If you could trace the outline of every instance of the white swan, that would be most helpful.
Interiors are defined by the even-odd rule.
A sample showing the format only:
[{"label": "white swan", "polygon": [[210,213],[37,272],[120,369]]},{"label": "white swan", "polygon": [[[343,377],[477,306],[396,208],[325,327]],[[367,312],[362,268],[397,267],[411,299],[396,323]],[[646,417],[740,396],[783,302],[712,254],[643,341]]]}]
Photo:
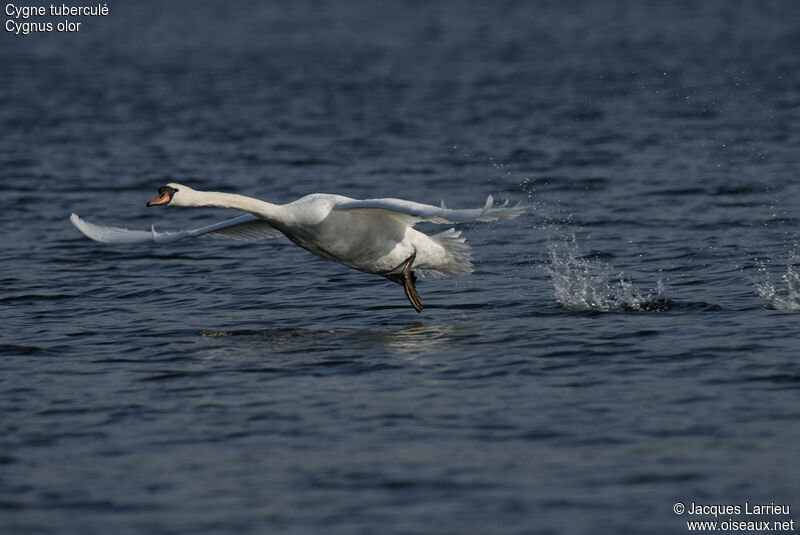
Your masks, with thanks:
[{"label": "white swan", "polygon": [[455,210],[423,204],[392,198],[357,200],[333,194],[311,194],[283,206],[236,194],[198,191],[181,184],[171,183],[158,189],[157,197],[146,206],[211,207],[232,208],[249,214],[201,228],[174,233],[149,232],[97,226],[72,213],[70,220],[87,238],[106,243],[131,243],[145,241],[164,243],[205,235],[220,236],[248,240],[275,237],[284,235],[297,245],[317,255],[367,273],[378,274],[403,286],[407,297],[418,313],[423,308],[415,286],[416,278],[411,268],[449,275],[469,274],[473,270],[469,248],[460,232],[452,229],[430,236],[416,230],[412,226],[421,221],[442,224],[515,218],[525,211],[522,207],[494,206],[490,195],[482,209]]}]

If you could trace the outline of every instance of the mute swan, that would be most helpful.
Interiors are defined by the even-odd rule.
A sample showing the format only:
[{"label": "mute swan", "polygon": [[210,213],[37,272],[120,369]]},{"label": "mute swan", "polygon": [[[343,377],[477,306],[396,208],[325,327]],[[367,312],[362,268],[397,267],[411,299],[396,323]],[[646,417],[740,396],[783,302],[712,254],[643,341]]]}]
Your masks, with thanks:
[{"label": "mute swan", "polygon": [[146,206],[209,207],[232,208],[249,214],[201,228],[174,233],[145,232],[93,225],[73,213],[69,220],[88,238],[105,243],[130,243],[148,241],[167,243],[186,238],[210,235],[246,240],[285,236],[297,245],[319,256],[367,273],[377,274],[403,286],[407,299],[418,313],[423,307],[415,286],[416,277],[411,268],[449,275],[470,274],[472,270],[470,250],[460,232],[454,228],[429,236],[412,228],[420,221],[442,224],[515,218],[525,211],[522,207],[496,206],[490,195],[483,208],[456,210],[422,204],[405,200],[389,198],[358,200],[338,195],[314,193],[282,206],[237,194],[199,191],[181,184],[171,183],[160,188],[156,198],[148,202]]}]

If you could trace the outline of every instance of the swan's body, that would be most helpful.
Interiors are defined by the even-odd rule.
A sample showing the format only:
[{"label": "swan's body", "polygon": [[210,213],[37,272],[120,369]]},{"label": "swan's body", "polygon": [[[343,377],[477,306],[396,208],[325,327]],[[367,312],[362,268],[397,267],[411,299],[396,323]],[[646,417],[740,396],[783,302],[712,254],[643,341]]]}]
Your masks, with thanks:
[{"label": "swan's body", "polygon": [[455,210],[396,199],[355,200],[344,196],[327,194],[311,194],[283,206],[236,194],[198,191],[175,183],[160,188],[158,197],[147,206],[164,205],[190,207],[216,207],[236,209],[250,214],[198,229],[174,233],[144,232],[92,225],[73,214],[70,221],[89,238],[106,243],[129,243],[143,241],[167,242],[204,235],[226,236],[237,239],[257,239],[284,235],[297,245],[319,256],[364,272],[381,275],[404,286],[407,295],[417,312],[422,309],[414,284],[415,278],[411,268],[448,275],[470,274],[472,270],[469,248],[460,232],[452,229],[430,236],[412,228],[417,222],[424,221],[441,224],[514,218],[524,211],[520,207],[494,206],[490,195],[483,209]]}]

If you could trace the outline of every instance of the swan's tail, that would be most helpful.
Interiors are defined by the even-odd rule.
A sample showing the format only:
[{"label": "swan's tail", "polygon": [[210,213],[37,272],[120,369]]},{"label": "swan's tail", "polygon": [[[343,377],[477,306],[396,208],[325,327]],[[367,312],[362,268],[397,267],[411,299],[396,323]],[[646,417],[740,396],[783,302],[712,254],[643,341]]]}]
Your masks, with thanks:
[{"label": "swan's tail", "polygon": [[432,239],[439,244],[446,250],[448,258],[448,262],[438,266],[436,270],[421,270],[424,274],[439,275],[467,275],[473,272],[473,266],[471,260],[471,251],[460,231],[451,228],[447,230],[431,236]]}]

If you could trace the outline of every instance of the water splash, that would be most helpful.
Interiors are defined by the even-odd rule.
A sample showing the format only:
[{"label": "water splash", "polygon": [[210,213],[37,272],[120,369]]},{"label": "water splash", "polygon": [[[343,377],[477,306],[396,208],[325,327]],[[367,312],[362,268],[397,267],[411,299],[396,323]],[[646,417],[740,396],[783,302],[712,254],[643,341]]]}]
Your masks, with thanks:
[{"label": "water splash", "polygon": [[662,311],[670,308],[670,303],[664,296],[664,288],[660,279],[654,292],[642,294],[630,279],[626,278],[623,273],[615,273],[611,266],[599,260],[587,258],[581,254],[574,235],[569,240],[551,243],[548,247],[550,255],[550,264],[544,268],[554,284],[556,301],[568,310],[609,312],[616,311]]},{"label": "water splash", "polygon": [[773,280],[766,266],[763,262],[759,264],[758,271],[760,275],[758,280],[753,279],[753,283],[764,307],[771,310],[792,311],[800,310],[800,275],[795,269],[795,265],[800,263],[800,255],[795,251],[790,254],[785,272],[779,281]]}]

